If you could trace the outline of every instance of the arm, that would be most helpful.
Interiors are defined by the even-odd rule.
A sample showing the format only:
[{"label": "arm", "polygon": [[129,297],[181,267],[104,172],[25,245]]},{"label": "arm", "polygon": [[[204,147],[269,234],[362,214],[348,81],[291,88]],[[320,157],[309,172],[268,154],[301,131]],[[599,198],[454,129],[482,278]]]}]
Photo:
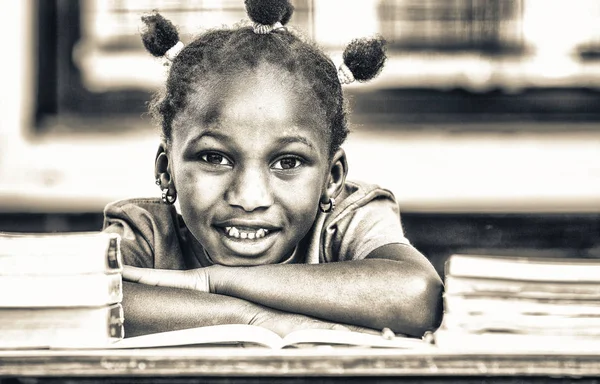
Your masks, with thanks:
[{"label": "arm", "polygon": [[400,244],[390,244],[376,249],[363,260],[317,264],[294,264],[239,267],[214,266],[191,271],[172,271],[126,268],[123,275],[127,279],[151,285],[175,286],[191,289],[206,289],[208,281],[211,292],[245,300],[282,311],[310,316],[335,322],[376,329],[387,327],[398,333],[420,336],[425,332],[437,328],[441,320],[442,310],[442,283],[437,273],[427,259],[411,246]]},{"label": "arm", "polygon": [[127,337],[150,333],[221,324],[245,324],[258,325],[270,329],[282,336],[296,329],[313,328],[321,328],[347,330],[348,328],[339,324],[329,323],[305,316],[279,311],[236,298],[192,290],[167,287],[161,287],[124,282],[123,287],[124,297],[122,303],[125,315],[125,328]]},{"label": "arm", "polygon": [[[233,297],[208,293],[207,285],[196,279],[197,285],[191,286],[182,286],[175,280],[168,280],[160,287],[125,282],[123,286],[123,304],[125,315],[125,326],[127,336],[218,324],[247,324],[263,326],[283,336],[293,330],[307,328],[348,329],[348,327],[297,314],[280,311]],[[132,265],[145,268],[139,269],[145,272],[154,272],[151,268],[158,264],[172,268],[182,264],[182,251],[172,229],[177,216],[174,208],[151,200],[142,199],[109,204],[105,210],[105,231],[121,234],[121,251],[126,265],[122,275],[127,281],[129,269],[136,270]],[[160,272],[180,278],[204,276],[205,267],[197,270],[185,271],[165,270]]]},{"label": "arm", "polygon": [[388,327],[398,333],[420,336],[425,332],[437,328],[441,322],[443,285],[439,276],[427,259],[411,246],[400,244],[391,244],[376,249],[363,260],[311,265],[303,264],[269,265],[250,267],[227,267],[217,266],[208,268],[211,291],[222,294],[241,298],[280,310],[313,316],[331,321],[378,329]]}]

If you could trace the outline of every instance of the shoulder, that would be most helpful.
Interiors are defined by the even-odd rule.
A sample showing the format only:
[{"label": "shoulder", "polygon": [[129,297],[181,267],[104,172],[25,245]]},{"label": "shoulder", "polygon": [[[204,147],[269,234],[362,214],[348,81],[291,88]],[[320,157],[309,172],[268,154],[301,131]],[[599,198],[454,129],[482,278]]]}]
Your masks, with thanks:
[{"label": "shoulder", "polygon": [[144,224],[154,226],[159,223],[164,222],[164,224],[178,224],[178,214],[174,206],[162,203],[161,199],[155,198],[134,198],[116,201],[108,204],[104,210],[105,224],[112,219],[118,219],[125,220],[142,225]]},{"label": "shoulder", "polygon": [[346,181],[343,192],[338,197],[336,212],[338,213],[331,218],[339,219],[347,215],[351,214],[357,210],[373,202],[381,202],[399,214],[398,204],[393,193],[389,190],[376,185],[357,181]]},{"label": "shoulder", "polygon": [[348,181],[339,197],[339,202],[333,212],[326,216],[321,234],[324,251],[323,260],[328,261],[340,261],[362,259],[375,249],[383,245],[396,243],[409,244],[408,240],[404,236],[401,224],[398,204],[392,192],[376,185],[358,182]]},{"label": "shoulder", "polygon": [[385,196],[394,200],[395,200],[393,193],[389,190],[382,187],[378,185],[357,181],[346,181],[345,186],[345,190],[349,192],[352,197],[357,198],[371,198],[379,196]]},{"label": "shoulder", "polygon": [[104,221],[103,230],[118,233],[122,236],[122,251],[126,264],[147,267],[158,267],[170,260],[166,256],[169,252],[178,253],[179,248],[179,235],[182,222],[174,206],[162,203],[159,198],[136,198],[113,202],[107,205],[104,210]]},{"label": "shoulder", "polygon": [[126,199],[108,203],[104,209],[105,216],[107,214],[116,214],[133,213],[143,211],[150,213],[170,213],[171,210],[175,210],[173,206],[162,203],[159,198],[134,198],[130,199]]},{"label": "shoulder", "polygon": [[104,210],[104,226],[106,227],[116,221],[126,223],[130,226],[138,228],[143,234],[148,234],[148,231],[154,232],[157,229],[167,228],[178,224],[178,214],[174,206],[162,203],[160,199],[156,198],[135,198],[112,202],[107,205]]}]

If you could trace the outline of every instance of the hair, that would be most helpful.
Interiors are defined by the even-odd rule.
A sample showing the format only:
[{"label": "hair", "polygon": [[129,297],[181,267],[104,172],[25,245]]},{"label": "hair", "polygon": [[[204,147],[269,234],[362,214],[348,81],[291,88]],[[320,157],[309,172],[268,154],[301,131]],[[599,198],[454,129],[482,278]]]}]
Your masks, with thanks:
[{"label": "hair", "polygon": [[[347,127],[345,102],[337,69],[330,58],[313,43],[306,40],[300,35],[285,28],[275,29],[266,34],[259,34],[250,26],[241,26],[236,28],[211,30],[202,34],[184,48],[172,62],[164,91],[156,95],[150,106],[150,111],[161,125],[163,138],[168,142],[172,136],[172,124],[178,112],[186,107],[187,98],[197,84],[210,79],[212,75],[230,76],[248,69],[253,69],[265,61],[292,73],[312,90],[320,106],[324,112],[329,131],[329,156],[333,155],[345,140],[349,132]],[[357,39],[351,42],[343,53],[344,63],[357,81],[362,82],[372,79],[380,73],[385,61],[385,41],[380,37],[368,39]],[[142,36],[143,45],[153,56],[162,57],[180,40],[175,25],[156,12],[141,18],[147,27]],[[250,18],[256,25],[271,26],[277,23],[286,24],[292,15],[294,8],[287,0],[245,0],[246,9]]]}]

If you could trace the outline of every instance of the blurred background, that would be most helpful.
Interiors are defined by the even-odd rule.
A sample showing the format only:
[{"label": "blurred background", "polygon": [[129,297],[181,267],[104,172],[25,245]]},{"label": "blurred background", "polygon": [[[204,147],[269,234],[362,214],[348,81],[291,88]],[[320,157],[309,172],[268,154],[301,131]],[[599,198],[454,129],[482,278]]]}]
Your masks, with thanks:
[{"label": "blurred background", "polygon": [[[371,83],[347,86],[352,134],[345,146],[350,162],[350,178],[370,181],[391,189],[399,199],[406,235],[442,272],[444,259],[453,252],[582,257],[600,257],[600,1],[589,0],[293,0],[296,10],[290,24],[319,43],[340,64],[343,47],[354,37],[379,34],[387,38],[389,61],[380,77]],[[153,164],[159,133],[146,112],[147,103],[164,80],[168,68],[144,51],[139,38],[140,15],[156,8],[178,25],[184,44],[206,29],[233,24],[245,18],[243,0],[0,0],[5,17],[0,26],[4,51],[0,79],[0,230],[36,232],[101,230],[103,208],[109,201],[136,196],[160,196],[154,183]]]}]

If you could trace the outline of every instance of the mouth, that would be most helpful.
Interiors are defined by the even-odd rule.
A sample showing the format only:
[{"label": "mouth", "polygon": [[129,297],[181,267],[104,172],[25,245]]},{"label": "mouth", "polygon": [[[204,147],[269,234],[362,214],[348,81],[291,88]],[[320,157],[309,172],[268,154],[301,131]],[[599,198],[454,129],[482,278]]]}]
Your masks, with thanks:
[{"label": "mouth", "polygon": [[222,228],[226,236],[230,238],[237,239],[246,239],[251,240],[260,239],[265,237],[270,234],[270,230],[265,228],[257,228],[259,229],[252,228],[248,228],[231,226],[227,226]]},{"label": "mouth", "polygon": [[243,257],[259,257],[266,254],[271,247],[276,243],[277,237],[280,230],[272,227],[267,228],[260,226],[225,225],[227,226],[216,226],[217,231],[221,233],[221,238],[222,244],[234,254]]}]

